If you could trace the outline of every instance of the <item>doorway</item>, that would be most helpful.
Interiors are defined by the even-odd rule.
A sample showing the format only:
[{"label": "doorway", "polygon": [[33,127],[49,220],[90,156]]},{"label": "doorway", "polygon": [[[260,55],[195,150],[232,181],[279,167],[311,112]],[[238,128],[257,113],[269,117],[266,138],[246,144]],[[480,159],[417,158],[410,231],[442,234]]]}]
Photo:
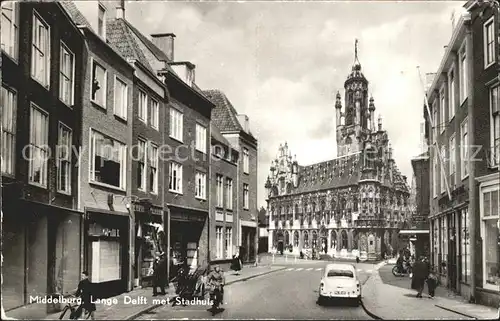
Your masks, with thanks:
[{"label": "doorway", "polygon": [[449,288],[455,292],[457,288],[457,254],[456,245],[457,247],[456,235],[455,212],[447,216],[448,224],[448,240],[449,238],[448,247],[448,256],[447,260],[449,283]]},{"label": "doorway", "polygon": [[278,244],[277,249],[279,254],[283,255],[284,249],[284,243],[283,241],[279,241]]}]

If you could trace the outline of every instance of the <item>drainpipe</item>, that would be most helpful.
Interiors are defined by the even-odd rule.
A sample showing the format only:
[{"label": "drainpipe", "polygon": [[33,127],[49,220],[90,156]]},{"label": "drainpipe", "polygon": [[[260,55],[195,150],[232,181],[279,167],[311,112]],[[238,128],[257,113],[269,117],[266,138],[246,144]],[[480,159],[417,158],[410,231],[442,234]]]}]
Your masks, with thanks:
[{"label": "drainpipe", "polygon": [[476,258],[481,256],[476,256],[476,250],[479,239],[477,239],[476,232],[477,192],[478,194],[475,178],[475,162],[469,157],[474,153],[473,145],[475,144],[474,101],[474,92],[473,81],[474,77],[473,58],[473,42],[470,13],[468,15],[464,23],[466,30],[466,51],[468,74],[468,97],[467,102],[468,106],[468,136],[467,157],[469,158],[467,163],[468,168],[469,196],[468,212],[469,214],[469,228],[470,238],[472,246],[472,250],[470,254],[471,270],[471,289],[469,303],[476,303]]}]

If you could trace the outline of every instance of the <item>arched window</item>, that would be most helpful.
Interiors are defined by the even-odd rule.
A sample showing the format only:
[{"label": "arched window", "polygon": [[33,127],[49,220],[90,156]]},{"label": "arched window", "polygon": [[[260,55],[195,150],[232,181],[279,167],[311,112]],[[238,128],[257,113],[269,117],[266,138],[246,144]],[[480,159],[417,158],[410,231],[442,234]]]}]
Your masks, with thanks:
[{"label": "arched window", "polygon": [[309,238],[308,233],[306,230],[304,233],[304,248],[309,248]]},{"label": "arched window", "polygon": [[332,230],[331,233],[331,248],[336,248],[337,242],[337,236],[336,232]]},{"label": "arched window", "polygon": [[317,242],[318,236],[316,231],[313,231],[312,240],[312,247],[315,248],[317,247]]},{"label": "arched window", "polygon": [[344,230],[342,230],[341,235],[341,249],[347,249],[348,245],[348,236],[346,231]]},{"label": "arched window", "polygon": [[294,234],[294,246],[297,247],[299,246],[299,235],[298,231],[295,231]]}]

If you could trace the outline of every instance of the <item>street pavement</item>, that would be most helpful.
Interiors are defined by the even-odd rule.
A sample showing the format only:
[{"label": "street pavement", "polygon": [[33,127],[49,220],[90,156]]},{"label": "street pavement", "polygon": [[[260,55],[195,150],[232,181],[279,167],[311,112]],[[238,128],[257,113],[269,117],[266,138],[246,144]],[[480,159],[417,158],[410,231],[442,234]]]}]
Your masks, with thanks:
[{"label": "street pavement", "polygon": [[391,270],[394,265],[382,266],[378,271],[374,271],[364,287],[363,305],[372,317],[386,320],[397,319],[401,320],[420,319],[429,320],[436,319],[461,320],[480,319],[498,319],[498,311],[494,308],[467,303],[463,298],[452,294],[442,287],[438,287],[436,291],[436,297],[432,299],[424,292],[423,298],[416,298],[416,291],[410,288],[411,280],[409,277],[397,277],[393,276]]},{"label": "street pavement", "polygon": [[[315,261],[308,264],[303,263],[299,265],[291,263],[283,270],[242,282],[232,284],[225,287],[225,295],[224,311],[213,318],[230,319],[321,319],[353,319],[361,320],[372,319],[364,311],[361,306],[356,307],[344,302],[339,302],[324,306],[317,305],[318,292],[322,269],[328,262]],[[175,306],[165,305],[139,316],[135,320],[149,320],[182,319],[187,318],[191,319],[212,318],[207,306],[201,305],[194,306]],[[360,263],[356,265],[362,285],[367,280],[370,272],[374,270],[374,264]]]}]

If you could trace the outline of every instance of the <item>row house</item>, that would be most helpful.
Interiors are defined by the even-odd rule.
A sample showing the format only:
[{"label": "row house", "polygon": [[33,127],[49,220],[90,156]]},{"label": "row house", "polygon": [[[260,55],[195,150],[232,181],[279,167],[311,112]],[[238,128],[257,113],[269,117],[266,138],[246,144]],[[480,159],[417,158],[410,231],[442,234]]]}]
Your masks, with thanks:
[{"label": "row house", "polygon": [[237,253],[238,238],[237,240],[238,223],[237,192],[236,184],[238,180],[238,168],[239,152],[233,148],[227,139],[220,133],[219,129],[212,124],[211,129],[211,150],[212,156],[210,182],[213,187],[210,191],[211,202],[210,211],[210,225],[209,233],[216,236],[210,239],[210,253],[209,258],[210,262],[219,264],[223,270],[228,270],[232,257]]},{"label": "row house", "polygon": [[55,293],[62,293],[75,289],[80,279],[80,256],[82,245],[81,234],[83,213],[79,208],[78,162],[80,149],[82,145],[82,112],[85,108],[84,92],[86,79],[88,50],[82,33],[68,15],[60,3],[9,2],[2,2],[1,38],[2,60],[2,122],[1,139],[2,208],[3,220],[2,229],[3,279],[2,304],[6,311],[17,311],[16,317],[43,317],[47,311],[45,305],[29,305],[31,296],[43,297]]},{"label": "row house", "polygon": [[431,260],[444,285],[476,302],[495,306],[499,304],[500,266],[500,250],[498,241],[499,197],[499,158],[500,134],[498,58],[498,11],[487,4],[482,5],[475,1],[470,1],[464,6],[469,12],[461,18],[455,28],[438,71],[427,93],[430,111],[434,126],[430,124],[428,112],[424,112],[427,124],[426,136],[429,142],[430,190],[430,216]]},{"label": "row house", "polygon": [[239,114],[225,94],[219,90],[205,90],[204,93],[215,105],[212,117],[212,123],[228,141],[233,149],[239,151],[238,166],[238,173],[236,183],[237,202],[236,204],[238,224],[237,237],[239,248],[239,254],[243,262],[253,262],[256,258],[258,244],[257,215],[257,169],[258,155],[257,150],[258,142],[254,135],[250,132],[249,125],[249,119],[247,115]]},{"label": "row house", "polygon": [[79,26],[85,38],[89,53],[84,84],[82,116],[82,144],[79,168],[79,196],[78,207],[85,215],[82,239],[84,243],[82,255],[83,266],[89,273],[90,280],[96,285],[96,292],[101,296],[106,297],[131,290],[133,283],[132,261],[129,254],[133,244],[133,229],[134,221],[130,209],[132,178],[130,157],[132,144],[133,100],[133,85],[134,69],[109,40],[107,34],[108,7],[102,2],[64,2],[65,9]]}]

